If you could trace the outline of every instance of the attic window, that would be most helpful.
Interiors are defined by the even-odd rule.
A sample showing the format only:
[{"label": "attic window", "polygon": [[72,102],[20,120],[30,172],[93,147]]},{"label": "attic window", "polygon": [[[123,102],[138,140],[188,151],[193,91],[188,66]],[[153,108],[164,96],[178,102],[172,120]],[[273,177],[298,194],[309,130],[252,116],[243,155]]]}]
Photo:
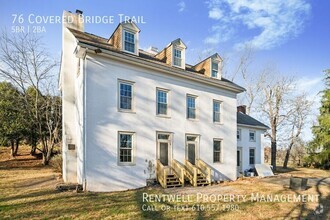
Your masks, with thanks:
[{"label": "attic window", "polygon": [[214,78],[218,78],[218,63],[214,62],[212,62],[212,68],[211,72],[212,70],[211,76]]},{"label": "attic window", "polygon": [[181,62],[182,64],[182,58],[181,53],[182,51],[178,49],[174,49],[174,60],[173,64],[176,66],[180,67],[182,66]]},{"label": "attic window", "polygon": [[135,53],[135,35],[133,33],[126,31],[125,30],[124,39],[124,50],[128,52]]}]

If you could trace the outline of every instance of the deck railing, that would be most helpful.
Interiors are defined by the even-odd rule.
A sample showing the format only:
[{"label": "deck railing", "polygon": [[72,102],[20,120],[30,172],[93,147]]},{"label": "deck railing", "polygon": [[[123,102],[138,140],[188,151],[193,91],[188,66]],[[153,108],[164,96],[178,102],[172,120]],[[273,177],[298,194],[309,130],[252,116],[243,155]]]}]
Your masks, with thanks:
[{"label": "deck railing", "polygon": [[185,169],[186,167],[185,172],[186,176],[191,184],[192,185],[195,187],[196,185],[197,187],[197,172],[198,172],[197,168],[193,165],[187,160],[185,160]]},{"label": "deck railing", "polygon": [[184,186],[184,170],[185,170],[184,168],[177,160],[173,159],[172,162],[172,169],[173,171],[179,179],[179,180],[182,185],[183,188]]},{"label": "deck railing", "polygon": [[202,175],[204,175],[206,179],[209,182],[207,183],[211,183],[211,167],[206,164],[203,160],[199,159],[196,160],[196,165],[199,169],[201,171]]},{"label": "deck railing", "polygon": [[167,176],[169,173],[170,168],[169,167],[165,167],[160,161],[161,160],[157,160],[156,167],[156,174],[157,180],[161,185],[163,188],[167,188],[167,180],[166,182]]}]

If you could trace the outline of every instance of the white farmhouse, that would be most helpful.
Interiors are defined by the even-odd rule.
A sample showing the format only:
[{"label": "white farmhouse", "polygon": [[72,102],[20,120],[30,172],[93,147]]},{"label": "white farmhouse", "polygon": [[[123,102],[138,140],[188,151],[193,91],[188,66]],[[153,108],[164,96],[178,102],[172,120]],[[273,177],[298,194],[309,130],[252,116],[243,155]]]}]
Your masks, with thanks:
[{"label": "white farmhouse", "polygon": [[250,116],[246,114],[246,106],[238,106],[237,109],[237,167],[238,175],[244,174],[244,171],[254,168],[254,164],[264,164],[264,150],[262,146],[264,134],[269,127]]},{"label": "white farmhouse", "polygon": [[[63,178],[65,182],[82,184],[84,189],[90,191],[113,191],[131,189],[145,186],[150,179],[156,179],[163,187],[182,186],[188,181],[194,186],[207,185],[214,181],[237,179],[237,134],[236,96],[245,89],[223,78],[221,72],[222,59],[217,53],[194,65],[185,64],[185,52],[187,48],[181,39],[174,40],[159,52],[152,51],[148,52],[139,49],[139,37],[140,29],[133,23],[120,23],[108,39],[84,32],[84,26],[80,19],[82,12],[77,10],[77,13],[63,12],[62,57],[60,76],[60,85],[63,101]],[[240,145],[242,149],[241,154],[246,155],[245,148],[255,147],[255,154],[261,154],[260,142],[255,142],[256,145]],[[256,137],[261,134],[256,127],[252,127],[256,132]],[[240,128],[245,128],[244,124],[239,124]]]}]

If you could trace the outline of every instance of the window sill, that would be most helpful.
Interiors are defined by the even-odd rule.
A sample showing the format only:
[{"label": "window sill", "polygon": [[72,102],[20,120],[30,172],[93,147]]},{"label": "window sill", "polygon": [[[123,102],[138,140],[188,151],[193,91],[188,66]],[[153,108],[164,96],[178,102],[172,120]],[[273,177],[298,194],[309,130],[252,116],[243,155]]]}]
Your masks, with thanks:
[{"label": "window sill", "polygon": [[213,122],[214,125],[224,125],[224,123],[222,122]]},{"label": "window sill", "polygon": [[132,110],[118,109],[118,112],[127,113],[136,114],[136,112]]},{"label": "window sill", "polygon": [[256,142],[256,140],[249,140],[249,142]]},{"label": "window sill", "polygon": [[134,162],[129,162],[125,163],[121,162],[118,162],[117,165],[120,166],[134,166],[137,164]]},{"label": "window sill", "polygon": [[156,117],[169,119],[172,117],[169,115],[165,115],[157,114]]},{"label": "window sill", "polygon": [[188,121],[197,122],[199,122],[199,119],[197,119],[187,118]]}]

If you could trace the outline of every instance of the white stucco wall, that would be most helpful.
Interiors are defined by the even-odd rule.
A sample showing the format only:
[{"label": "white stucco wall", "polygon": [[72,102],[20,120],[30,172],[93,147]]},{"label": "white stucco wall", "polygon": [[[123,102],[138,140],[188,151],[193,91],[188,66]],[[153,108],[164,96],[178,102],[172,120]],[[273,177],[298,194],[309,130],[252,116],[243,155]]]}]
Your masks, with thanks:
[{"label": "white stucco wall", "polygon": [[[199,152],[200,158],[210,165],[213,169],[213,176],[215,180],[227,179],[236,180],[236,151],[237,147],[236,132],[236,94],[215,87],[170,76],[122,63],[98,56],[88,54],[86,58],[86,79],[85,83],[86,97],[85,109],[86,121],[85,127],[86,143],[86,189],[92,191],[110,191],[130,189],[145,186],[147,176],[147,161],[151,160],[155,164],[156,156],[156,131],[173,132],[173,144],[172,157],[183,164],[185,157],[185,133],[200,134],[200,147]],[[136,142],[136,166],[117,166],[118,131],[128,131],[135,132]],[[117,111],[118,95],[118,79],[128,80],[134,82],[135,113],[125,113]],[[156,117],[156,87],[164,88],[170,90],[169,97],[171,118]],[[186,119],[186,93],[197,95],[198,120],[192,121]],[[222,138],[223,164],[213,163],[213,138]],[[213,99],[222,100],[222,113],[223,125],[217,125],[213,123]]]},{"label": "white stucco wall", "polygon": [[[254,147],[255,151],[255,164],[259,164],[264,163],[264,152],[262,144],[262,142],[265,130],[262,130],[254,127],[242,126],[238,126],[238,129],[241,129],[241,136],[240,140],[237,140],[237,147],[242,149],[242,171],[243,171],[250,168],[254,168],[254,165],[250,165],[249,162],[249,149]],[[250,141],[249,138],[249,130],[257,132],[256,133],[256,141]]]},{"label": "white stucco wall", "polygon": [[[79,78],[77,82],[77,75],[79,66],[78,63],[78,59],[73,53],[77,45],[75,37],[72,34],[66,27],[77,28],[74,23],[67,24],[66,22],[63,22],[62,35],[62,53],[60,74],[62,97],[62,141],[63,145],[62,147],[63,169],[63,178],[64,182],[77,183],[77,146],[79,135],[77,132],[79,130],[77,118],[77,107],[76,103],[77,97],[76,98],[77,92],[76,87],[79,83]],[[63,14],[64,17],[73,16],[75,19],[77,15],[64,11]],[[76,144],[76,150],[68,150],[68,144]]]}]

